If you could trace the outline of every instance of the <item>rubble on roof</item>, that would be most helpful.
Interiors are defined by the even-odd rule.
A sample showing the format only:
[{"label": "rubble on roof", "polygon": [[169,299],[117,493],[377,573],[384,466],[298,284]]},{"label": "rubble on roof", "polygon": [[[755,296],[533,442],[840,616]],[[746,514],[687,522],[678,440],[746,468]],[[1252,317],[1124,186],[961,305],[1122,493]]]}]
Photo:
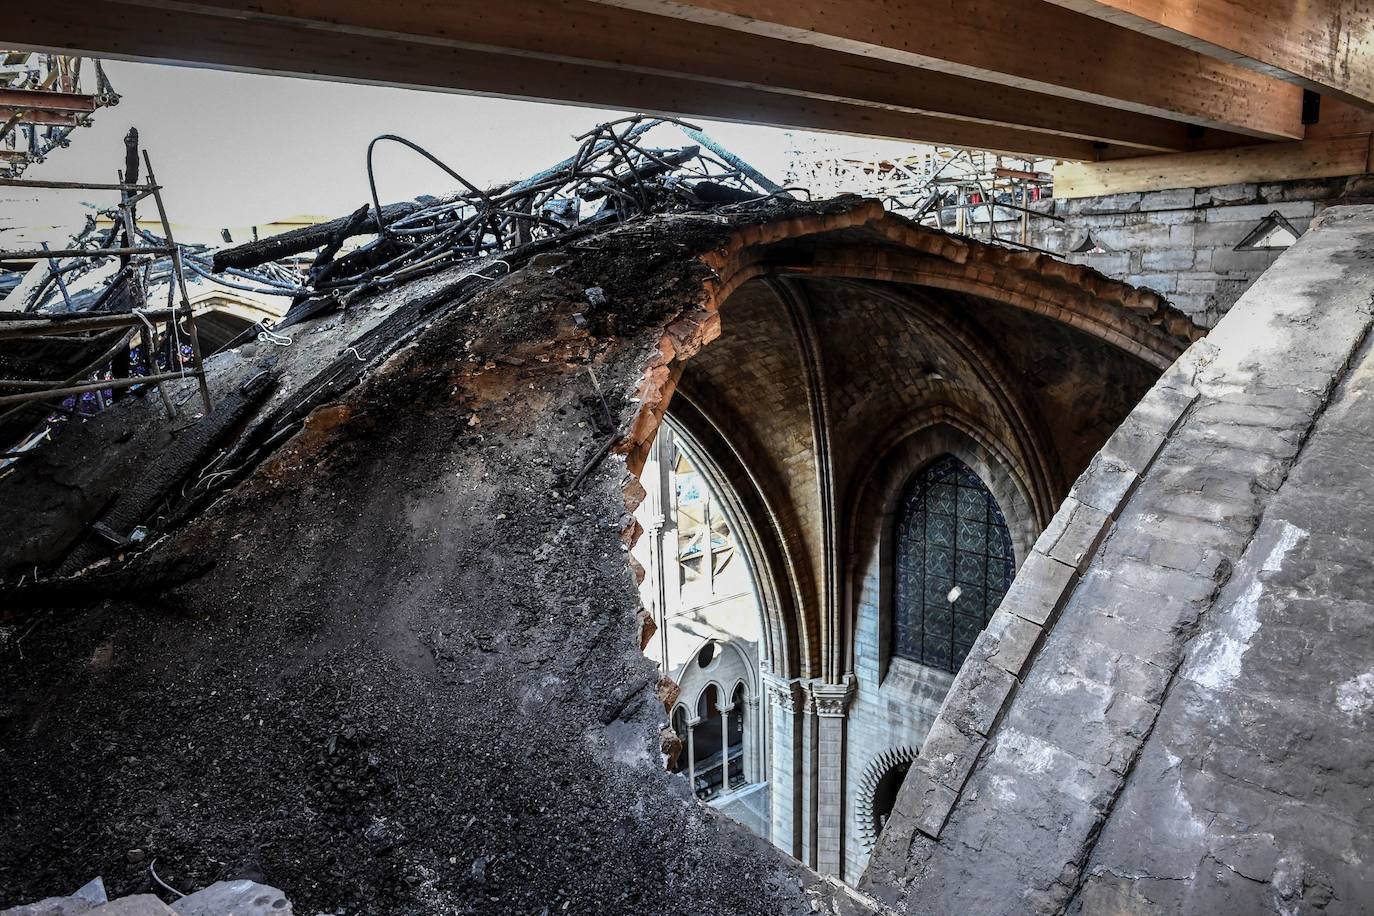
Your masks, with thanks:
[{"label": "rubble on roof", "polygon": [[[482,191],[423,148],[395,134],[378,137],[366,150],[371,204],[335,220],[212,253],[208,248],[177,243],[137,225],[136,200],[122,194],[119,206],[102,211],[108,226],[92,217],[67,247],[73,257],[39,259],[0,305],[0,311],[45,318],[75,314],[134,314],[162,300],[174,307],[183,269],[191,281],[287,300],[284,316],[268,328],[250,327],[227,343],[232,346],[254,338],[286,343],[288,327],[382,291],[460,265],[470,266],[470,276],[442,286],[421,309],[428,312],[473,283],[492,280],[510,269],[510,264],[573,237],[649,213],[700,209],[790,195],[690,123],[639,116],[599,125],[580,137],[574,155],[525,179]],[[174,322],[150,344],[133,340],[135,329],[26,340],[0,339],[0,398],[29,386],[5,386],[10,379],[88,387],[54,402],[10,404],[0,416],[0,468],[54,437],[72,418],[86,419],[125,395],[143,396],[151,386],[119,387],[117,380],[166,375],[199,366],[190,340],[176,340]],[[382,141],[399,143],[422,155],[465,188],[459,194],[381,206],[377,196],[372,150]],[[669,149],[647,145],[647,135],[661,127],[679,130],[694,142]],[[121,246],[144,246],[150,257],[134,259],[98,255]],[[125,166],[136,183],[137,154]],[[107,389],[90,384],[106,378],[116,383]],[[126,142],[137,145],[136,130]]]},{"label": "rubble on roof", "polygon": [[[955,260],[981,244],[922,229],[859,198],[811,202],[742,182],[752,199],[710,203],[697,192],[711,178],[629,174],[644,163],[633,153],[609,172],[618,191],[568,206],[567,226],[532,225],[488,208],[481,236],[468,216],[431,217],[415,237],[366,241],[402,260],[351,280],[334,305],[205,360],[216,409],[197,416],[195,379],[165,381],[175,418],[150,399],[125,399],[0,476],[0,500],[18,520],[0,551],[0,650],[24,663],[0,667],[0,799],[13,813],[0,833],[0,902],[58,892],[97,870],[121,894],[147,888],[143,867],[122,859],[131,847],[150,851],[187,887],[252,872],[287,890],[298,907],[395,916],[423,913],[583,913],[880,914],[882,907],[818,875],[693,798],[685,783],[663,771],[661,672],[641,654],[639,604],[626,553],[636,534],[634,454],[653,434],[682,361],[719,333],[718,301],[767,263],[804,267],[830,244]],[[1087,294],[1123,297],[1122,318],[1170,335],[1167,304],[1077,267],[1059,265],[1058,278]],[[1020,270],[1047,270],[1039,255],[998,251]],[[333,281],[324,271],[352,255],[320,260],[312,296]],[[479,248],[423,248],[437,237]]]},{"label": "rubble on roof", "polygon": [[101,878],[97,877],[71,895],[45,899],[0,910],[0,916],[293,916],[292,904],[280,890],[249,880],[220,881],[194,893],[186,894],[171,888],[164,888],[177,898],[168,905],[154,893],[144,893],[109,899]]}]

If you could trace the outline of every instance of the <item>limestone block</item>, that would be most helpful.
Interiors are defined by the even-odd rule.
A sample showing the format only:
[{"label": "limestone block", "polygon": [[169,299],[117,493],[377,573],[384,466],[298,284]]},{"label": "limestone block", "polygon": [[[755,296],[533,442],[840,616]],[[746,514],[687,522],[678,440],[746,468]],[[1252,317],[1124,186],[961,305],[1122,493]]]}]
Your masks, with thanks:
[{"label": "limestone block", "polygon": [[1315,213],[1316,205],[1314,201],[1294,201],[1275,204],[1268,203],[1239,206],[1218,207],[1207,210],[1203,218],[1208,222],[1257,222],[1273,212],[1278,212],[1300,229]]},{"label": "limestone block", "polygon": [[1037,551],[1032,552],[1014,578],[1013,583],[1003,600],[1001,607],[1021,618],[1042,626],[1058,613],[1076,578],[1076,570],[1071,566],[1059,562]]},{"label": "limestone block", "polygon": [[1070,211],[1087,215],[1109,214],[1135,212],[1140,209],[1142,193],[1132,192],[1077,199],[1068,202]]},{"label": "limestone block", "polygon": [[956,792],[934,781],[930,776],[913,766],[902,785],[890,822],[912,826],[921,833],[932,838],[938,838],[946,820],[958,797]]},{"label": "limestone block", "polygon": [[1041,627],[1010,612],[998,609],[976,641],[971,654],[1015,676],[1020,677],[1042,632]]},{"label": "limestone block", "polygon": [[962,668],[942,706],[940,717],[961,730],[982,735],[988,735],[1007,698],[1016,684],[1016,679],[1009,673],[993,665],[970,656]]},{"label": "limestone block", "polygon": [[87,914],[98,905],[86,899],[75,897],[51,897],[37,902],[13,907],[0,911],[0,916],[75,916],[75,914]]},{"label": "limestone block", "polygon": [[1239,183],[1217,186],[1196,190],[1196,203],[1198,207],[1209,206],[1222,206],[1248,204],[1257,201],[1260,195],[1259,186],[1254,183]]},{"label": "limestone block", "polygon": [[[174,912],[156,896],[151,894],[141,894],[121,898],[87,911],[87,916],[171,916]],[[228,916],[228,914],[219,914],[219,916]]]},{"label": "limestone block", "polygon": [[962,789],[986,740],[982,736],[968,734],[953,726],[947,719],[942,718],[937,720],[931,728],[921,749],[921,753],[913,763],[913,767],[922,771],[936,782],[956,792]]},{"label": "limestone block", "polygon": [[1142,271],[1158,273],[1190,270],[1194,265],[1194,253],[1191,248],[1167,248],[1159,250],[1144,252],[1142,259]]},{"label": "limestone block", "polygon": [[1106,512],[1081,502],[1070,495],[1065,501],[1037,543],[1037,547],[1043,550],[1050,558],[1070,566],[1081,573],[1087,565],[1110,525],[1110,516]]},{"label": "limestone block", "polygon": [[102,877],[98,876],[88,882],[72,894],[73,898],[86,900],[94,904],[103,904],[109,901]]},{"label": "limestone block", "polygon": [[1137,472],[1124,462],[1109,454],[1098,453],[1070,490],[1071,497],[1114,518],[1119,514],[1119,509],[1140,480]]},{"label": "limestone block", "polygon": [[1139,211],[1146,211],[1192,209],[1195,203],[1195,191],[1190,188],[1159,191],[1142,194],[1140,202]]},{"label": "limestone block", "polygon": [[275,888],[248,880],[220,881],[173,903],[171,911],[181,916],[292,916],[292,906],[283,892]]},{"label": "limestone block", "polygon": [[1155,291],[1162,294],[1167,294],[1172,292],[1177,288],[1178,278],[1176,274],[1160,272],[1155,272],[1130,275],[1124,278],[1125,282],[1134,286]]},{"label": "limestone block", "polygon": [[1163,445],[1173,421],[1164,416],[1154,415],[1138,407],[1114,433],[1104,446],[1100,454],[1114,463],[1130,469],[1137,475],[1143,473]]}]

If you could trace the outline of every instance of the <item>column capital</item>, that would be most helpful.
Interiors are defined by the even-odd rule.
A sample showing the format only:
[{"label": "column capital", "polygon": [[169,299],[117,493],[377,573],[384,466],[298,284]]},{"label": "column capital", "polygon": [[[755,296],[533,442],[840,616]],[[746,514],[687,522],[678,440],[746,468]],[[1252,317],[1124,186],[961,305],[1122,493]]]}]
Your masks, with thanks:
[{"label": "column capital", "polygon": [[772,704],[784,712],[795,715],[798,707],[798,701],[805,692],[798,679],[786,679],[764,671],[762,678],[762,684]]},{"label": "column capital", "polygon": [[855,690],[855,684],[852,676],[846,676],[845,681],[837,685],[816,681],[810,682],[807,686],[809,694],[810,705],[820,717],[842,717],[846,715]]}]

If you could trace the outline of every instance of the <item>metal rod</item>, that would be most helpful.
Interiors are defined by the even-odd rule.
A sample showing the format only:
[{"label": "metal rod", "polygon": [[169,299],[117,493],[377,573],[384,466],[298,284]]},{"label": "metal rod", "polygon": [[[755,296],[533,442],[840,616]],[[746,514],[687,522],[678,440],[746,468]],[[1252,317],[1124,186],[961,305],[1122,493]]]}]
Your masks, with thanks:
[{"label": "metal rod", "polygon": [[[130,377],[104,380],[60,388],[37,390],[25,393],[0,396],[0,405],[57,397],[64,397],[89,391],[98,391],[106,389],[125,388],[143,384],[152,385],[165,381],[192,377],[193,373],[189,372],[160,373],[153,376]],[[32,383],[25,382],[21,384],[27,385]]]},{"label": "metal rod", "polygon": [[[103,318],[112,317],[134,317],[131,312],[91,313],[87,312],[55,313],[36,312],[30,313],[16,313],[0,312],[0,327],[6,322],[26,322],[51,321],[59,325],[73,322],[89,320],[93,317]],[[144,314],[155,320],[164,320],[176,310],[169,308],[143,310]]]},{"label": "metal rod", "polygon": [[163,229],[163,234],[170,249],[172,266],[187,318],[187,322],[193,355],[196,362],[195,372],[201,396],[207,413],[213,410],[213,404],[205,374],[203,359],[199,343],[195,318],[190,302],[181,260],[181,252],[175,242],[161,195],[155,179],[149,156],[146,149],[142,153],[147,179],[153,189],[153,197]]},{"label": "metal rod", "polygon": [[91,183],[29,179],[5,178],[0,178],[0,186],[9,187],[23,187],[66,190],[103,190],[151,193],[154,189],[151,184],[127,184]]},{"label": "metal rod", "polygon": [[[40,322],[4,325],[0,323],[0,339],[7,339],[51,335],[57,335],[82,331],[141,325],[142,319],[131,313],[117,314],[80,318],[52,323]],[[178,310],[170,309],[158,309],[142,312],[148,319],[159,323],[176,319]]]},{"label": "metal rod", "polygon": [[[69,312],[72,308],[72,304],[68,289],[62,278],[58,263],[55,258],[49,257],[47,260],[50,276],[56,281],[64,303]],[[50,250],[48,244],[45,242],[41,244],[44,251]]]},{"label": "metal rod", "polygon": [[155,255],[164,256],[170,254],[171,250],[163,245],[155,247],[131,247],[96,249],[63,249],[47,251],[41,249],[37,250],[0,251],[0,261],[13,260],[39,260],[53,257],[57,258],[80,257],[101,258],[118,256]]}]

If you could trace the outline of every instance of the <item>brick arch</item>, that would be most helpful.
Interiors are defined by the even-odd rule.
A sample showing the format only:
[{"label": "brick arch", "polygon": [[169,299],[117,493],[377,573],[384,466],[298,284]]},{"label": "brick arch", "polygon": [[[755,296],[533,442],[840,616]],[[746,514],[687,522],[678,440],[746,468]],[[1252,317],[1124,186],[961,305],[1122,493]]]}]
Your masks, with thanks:
[{"label": "brick arch", "polygon": [[[1155,293],[1113,281],[1087,268],[1059,262],[1040,254],[1014,251],[924,228],[885,212],[877,201],[836,201],[830,211],[768,219],[736,228],[719,245],[696,259],[708,271],[699,288],[697,304],[665,327],[634,395],[640,406],[626,434],[614,446],[637,476],[688,360],[720,334],[720,312],[743,285],[759,278],[828,278],[858,283],[920,319],[921,287],[965,293],[1039,315],[1095,337],[1155,367],[1166,367],[1202,331]],[[1063,488],[1025,404],[998,366],[996,356],[976,331],[945,315],[939,321],[925,320],[926,330],[960,351],[1013,429],[1011,465],[1031,468],[1031,503],[1041,524],[1051,514]],[[820,571],[807,550],[773,551],[783,575],[776,576],[779,592],[793,592],[792,607],[776,601],[764,628],[775,670],[790,676],[817,676],[827,666],[821,630],[845,626],[844,612],[833,622],[816,603]],[[785,581],[797,569],[806,581]],[[783,287],[774,279],[767,284],[777,293]]]},{"label": "brick arch", "polygon": [[636,393],[641,406],[627,434],[617,443],[616,450],[625,455],[632,471],[638,473],[686,360],[720,334],[719,311],[738,288],[754,278],[789,274],[888,282],[961,292],[1035,313],[1078,329],[1163,370],[1206,332],[1155,292],[1135,288],[1080,265],[1069,264],[1040,253],[1017,251],[933,230],[886,212],[878,201],[837,201],[831,211],[768,219],[734,229],[718,247],[697,257],[710,276],[703,280],[695,308],[666,327]]}]

